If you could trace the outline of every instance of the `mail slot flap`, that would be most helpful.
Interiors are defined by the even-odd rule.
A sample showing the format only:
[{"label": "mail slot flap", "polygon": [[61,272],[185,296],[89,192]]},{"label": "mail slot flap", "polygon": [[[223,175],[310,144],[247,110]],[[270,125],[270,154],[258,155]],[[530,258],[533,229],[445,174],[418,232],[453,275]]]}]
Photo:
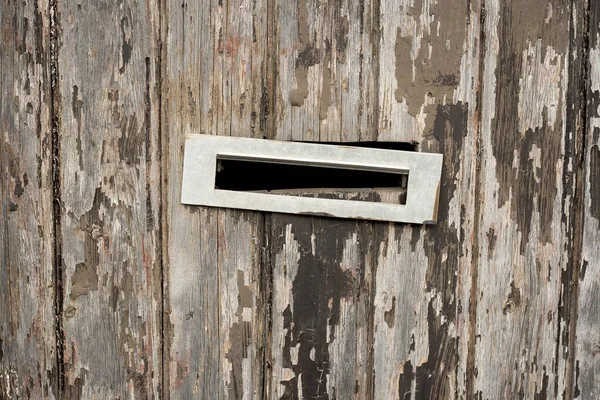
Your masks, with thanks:
[{"label": "mail slot flap", "polygon": [[[181,200],[183,204],[245,209],[274,212],[414,223],[435,223],[437,219],[437,206],[443,158],[441,154],[425,153],[333,145],[194,134],[186,139]],[[392,204],[377,202],[291,196],[272,193],[230,190],[223,190],[214,185],[219,160],[241,160],[249,162],[273,164],[273,173],[278,173],[277,165],[299,165],[316,168],[334,168],[355,171],[371,171],[389,174],[408,175],[408,184],[405,204]]]}]

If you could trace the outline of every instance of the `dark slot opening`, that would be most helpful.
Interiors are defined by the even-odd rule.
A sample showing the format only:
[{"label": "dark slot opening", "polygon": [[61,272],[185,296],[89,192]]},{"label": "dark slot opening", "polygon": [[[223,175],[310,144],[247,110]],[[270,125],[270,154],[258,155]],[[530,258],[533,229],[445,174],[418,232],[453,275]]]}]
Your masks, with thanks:
[{"label": "dark slot opening", "polygon": [[[394,190],[398,192],[406,188],[409,174],[384,171],[345,169],[334,166],[304,165],[297,165],[268,162],[258,159],[251,160],[247,159],[243,160],[217,157],[218,161],[215,183],[215,189],[238,191],[261,191],[298,196],[308,196],[329,197],[343,192],[348,193],[353,190],[360,193],[370,190],[377,192],[379,188],[389,191]],[[323,143],[318,144],[331,144],[410,151],[414,149],[414,145],[405,143],[389,142],[331,143]],[[336,198],[344,198],[369,201],[383,201],[379,195],[367,197],[363,196],[350,197],[340,195]],[[394,202],[405,203],[405,196],[395,196]]]},{"label": "dark slot opening", "polygon": [[417,151],[417,143],[397,142],[389,142],[367,141],[361,142],[307,142],[312,143],[326,145],[332,145],[345,146],[360,147],[380,149],[394,150],[401,151]]}]

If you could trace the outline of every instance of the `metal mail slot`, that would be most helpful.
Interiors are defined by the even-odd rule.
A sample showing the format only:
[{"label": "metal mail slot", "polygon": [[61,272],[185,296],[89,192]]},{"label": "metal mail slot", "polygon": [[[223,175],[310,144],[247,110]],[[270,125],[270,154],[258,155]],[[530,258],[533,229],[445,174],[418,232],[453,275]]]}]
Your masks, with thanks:
[{"label": "metal mail slot", "polygon": [[[422,224],[431,224],[437,221],[437,208],[443,156],[438,154],[294,142],[194,134],[186,138],[181,202],[185,204],[286,213],[400,222]],[[228,190],[222,190],[215,187],[215,178],[217,171],[217,161],[222,159],[257,161],[272,163],[327,167],[361,171],[380,171],[410,175],[405,204],[397,204],[320,198],[296,197],[278,194]]]}]

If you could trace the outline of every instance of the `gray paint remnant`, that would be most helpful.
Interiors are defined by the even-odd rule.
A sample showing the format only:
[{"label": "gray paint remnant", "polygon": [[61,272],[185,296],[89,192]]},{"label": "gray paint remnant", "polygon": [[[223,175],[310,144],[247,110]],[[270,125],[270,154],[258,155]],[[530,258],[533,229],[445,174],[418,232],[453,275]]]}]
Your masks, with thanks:
[{"label": "gray paint remnant", "polygon": [[[543,108],[541,117],[542,125],[528,128],[524,131],[520,130],[522,124],[519,119],[519,102],[515,101],[523,89],[515,78],[527,73],[522,68],[536,68],[536,63],[544,63],[546,54],[536,53],[535,57],[522,59],[527,44],[508,39],[516,36],[514,29],[523,30],[522,26],[517,27],[510,24],[499,24],[498,35],[502,45],[499,50],[496,74],[497,83],[495,100],[497,111],[492,123],[492,132],[497,132],[492,137],[492,146],[496,164],[496,175],[500,188],[497,195],[499,208],[510,200],[512,215],[522,234],[520,252],[524,252],[527,246],[535,206],[540,214],[539,220],[540,228],[539,240],[543,243],[549,243],[552,235],[553,209],[557,191],[557,164],[561,157],[563,136],[554,130],[562,128],[562,119],[560,113],[556,115],[555,121],[550,121],[548,108]],[[505,7],[501,9],[501,20],[511,20],[514,13],[535,12],[532,7],[518,2],[518,7],[524,7],[527,11]],[[534,87],[527,90],[534,92],[527,97],[534,98],[543,94],[546,87]],[[560,52],[554,51],[554,63],[561,62],[562,57]],[[563,106],[560,100],[556,107]]]},{"label": "gray paint remnant", "polygon": [[237,269],[238,299],[238,308],[236,312],[238,320],[231,325],[229,331],[229,339],[231,343],[230,350],[226,353],[225,358],[228,359],[232,366],[230,373],[229,385],[227,389],[230,398],[237,399],[244,397],[244,389],[242,360],[249,357],[248,350],[249,346],[253,345],[252,326],[252,322],[243,320],[243,308],[253,309],[253,295],[250,287],[244,284],[244,271]]},{"label": "gray paint remnant", "polygon": [[73,301],[82,295],[87,295],[90,291],[98,289],[98,275],[95,266],[92,266],[85,263],[78,263],[71,279],[72,284],[70,296]]},{"label": "gray paint remnant", "polygon": [[415,1],[413,6],[408,8],[407,17],[415,20],[414,25],[404,23],[396,28],[396,42],[394,47],[395,57],[395,70],[397,85],[394,95],[397,102],[401,103],[406,100],[410,115],[415,116],[421,112],[421,108],[425,103],[424,96],[434,100],[439,104],[447,103],[452,101],[454,92],[459,83],[458,78],[463,52],[464,37],[467,20],[464,10],[459,7],[442,3],[423,1]]},{"label": "gray paint remnant", "polygon": [[322,82],[321,95],[319,105],[319,117],[321,121],[327,118],[328,110],[331,103],[331,62],[332,64],[331,55],[331,44],[326,40],[326,51],[324,59],[322,63]]},{"label": "gray paint remnant", "polygon": [[308,7],[306,0],[298,0],[297,4],[298,22],[298,39],[300,43],[298,55],[296,59],[296,64],[295,75],[297,84],[297,88],[292,90],[290,94],[290,101],[292,106],[301,106],[308,95],[308,68],[318,63],[320,58],[320,49],[315,47],[309,40]]}]

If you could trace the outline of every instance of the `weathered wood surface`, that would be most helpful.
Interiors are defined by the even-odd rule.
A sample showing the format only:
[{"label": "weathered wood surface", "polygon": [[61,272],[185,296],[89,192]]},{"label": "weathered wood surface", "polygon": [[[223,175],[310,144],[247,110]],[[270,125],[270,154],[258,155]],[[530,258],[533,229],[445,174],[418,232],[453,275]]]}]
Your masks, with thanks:
[{"label": "weathered wood surface", "polygon": [[163,41],[165,48],[163,54],[163,172],[165,177],[164,228],[165,306],[164,391],[167,398],[187,399],[262,398],[266,311],[267,303],[265,294],[268,278],[261,275],[263,249],[262,214],[184,206],[179,203],[182,171],[183,145],[186,134],[193,133],[264,137],[266,97],[265,86],[267,17],[266,1],[238,2],[224,0],[217,2],[193,2],[167,1],[164,18]]},{"label": "weathered wood surface", "polygon": [[469,335],[470,319],[471,250],[474,230],[475,152],[477,122],[477,98],[479,66],[480,3],[456,1],[438,2],[425,0],[421,2],[404,2],[382,1],[380,7],[378,89],[378,140],[411,141],[418,143],[419,150],[444,153],[438,224],[431,227],[382,224],[377,226],[374,238],[375,256],[373,320],[373,398],[460,398],[466,395],[472,369],[467,365],[471,340]]},{"label": "weathered wood surface", "polygon": [[19,2],[1,2],[0,7],[0,29],[2,40],[0,55],[0,399],[21,398],[52,399],[58,397],[56,384],[57,370],[54,325],[53,234],[52,134],[51,129],[51,88],[49,54],[49,34],[47,2],[33,1],[26,4]]},{"label": "weathered wood surface", "polygon": [[[595,2],[577,1],[457,0],[257,1],[80,3],[67,2],[2,3],[0,182],[2,190],[0,244],[0,398],[398,399],[599,398],[598,276],[600,217],[600,125],[596,108],[600,90],[600,12]],[[415,143],[418,150],[445,154],[437,226],[415,226],[183,206],[179,203],[184,141],[187,132],[311,141],[391,141]],[[303,194],[343,198],[370,194],[331,190]]]},{"label": "weathered wood surface", "polygon": [[267,136],[281,140],[326,141],[354,141],[375,139],[376,125],[376,87],[377,43],[379,10],[376,1],[363,0],[359,1],[343,0],[339,2],[321,2],[313,0],[295,0],[274,3],[270,18],[271,62],[267,77],[272,90],[271,103],[273,129]]},{"label": "weathered wood surface", "polygon": [[61,323],[64,358],[64,397],[69,398],[158,398],[161,388],[161,332],[162,278],[160,248],[159,99],[158,33],[159,27],[158,10],[155,5],[135,2],[116,3],[59,1],[56,9],[59,27],[56,111],[59,121],[61,219],[59,236],[61,281],[62,285]]},{"label": "weathered wood surface", "polygon": [[600,112],[598,108],[600,104],[600,2],[590,2],[589,25],[589,62],[585,66],[590,69],[585,89],[587,96],[587,121],[583,165],[584,171],[582,175],[583,195],[583,220],[581,266],[577,282],[579,292],[577,314],[576,341],[575,351],[576,355],[575,366],[574,397],[580,399],[593,399],[600,398],[600,332],[598,328],[600,321]]},{"label": "weathered wood surface", "polygon": [[566,132],[569,52],[570,6],[569,1],[529,1],[486,1],[484,52],[482,56],[481,146],[480,211],[476,216],[480,220],[476,239],[479,255],[477,262],[477,281],[474,288],[476,307],[476,335],[474,367],[478,372],[475,377],[474,393],[482,398],[543,398],[563,396],[565,390],[566,364],[572,355],[568,353],[569,315],[562,303],[568,282],[562,281],[573,249],[568,248],[570,220],[566,214],[573,199],[567,186],[573,183],[565,178],[573,172],[573,159],[566,155],[567,141],[571,140]]},{"label": "weathered wood surface", "polygon": [[[270,364],[267,372],[268,398],[338,398],[367,398],[372,390],[369,355],[369,343],[372,339],[371,321],[372,285],[372,253],[370,238],[374,227],[372,223],[279,215],[268,217],[269,266],[272,270],[272,284],[269,345],[267,354]],[[272,27],[273,49],[268,75],[274,81],[270,87],[272,97],[267,137],[284,140],[345,142],[376,139],[376,90],[377,44],[379,11],[375,3],[346,1],[324,3],[308,0],[275,2]],[[344,197],[344,193],[330,194],[336,198]]]}]

